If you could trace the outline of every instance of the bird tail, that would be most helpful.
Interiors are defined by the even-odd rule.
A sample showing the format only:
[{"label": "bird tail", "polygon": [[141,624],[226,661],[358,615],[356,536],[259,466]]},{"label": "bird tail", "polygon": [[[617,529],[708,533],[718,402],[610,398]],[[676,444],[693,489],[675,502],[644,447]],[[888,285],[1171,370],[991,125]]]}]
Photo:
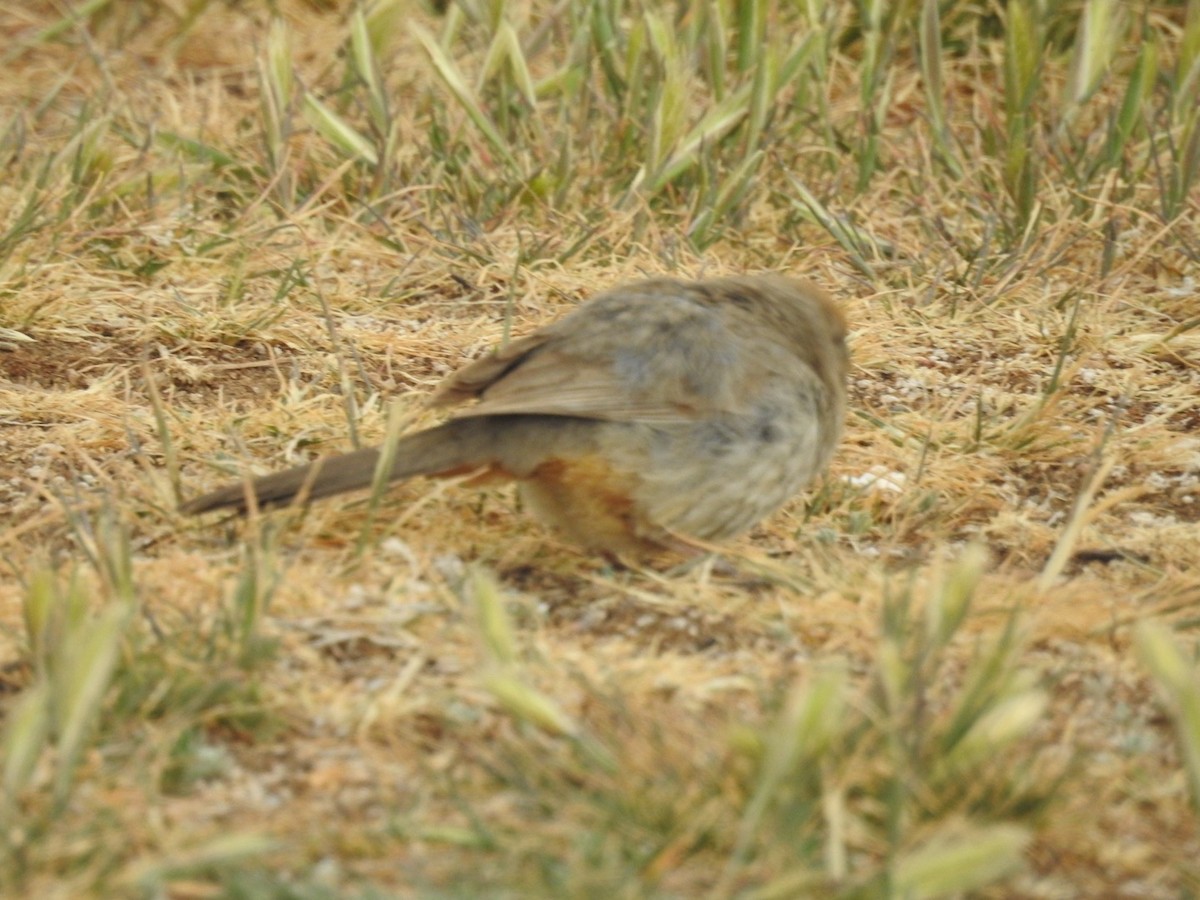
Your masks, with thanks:
[{"label": "bird tail", "polygon": [[[371,486],[382,453],[378,447],[330,457],[255,479],[233,483],[182,504],[180,511],[192,515],[220,509],[230,509],[243,514],[253,505],[262,508],[285,506],[300,500],[313,500]],[[423,475],[449,476],[486,468],[498,464],[497,447],[493,438],[496,431],[488,417],[453,419],[441,425],[404,436],[398,441],[391,470],[386,478],[392,481]]]}]

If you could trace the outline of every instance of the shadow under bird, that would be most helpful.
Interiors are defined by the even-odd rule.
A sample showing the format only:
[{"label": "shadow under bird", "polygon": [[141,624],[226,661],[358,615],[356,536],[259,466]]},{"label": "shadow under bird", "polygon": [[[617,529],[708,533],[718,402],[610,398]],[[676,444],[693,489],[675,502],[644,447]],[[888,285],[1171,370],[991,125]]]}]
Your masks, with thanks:
[{"label": "shadow under bird", "polygon": [[[461,406],[446,423],[399,438],[388,479],[475,474],[468,484],[513,479],[536,516],[582,547],[613,557],[642,556],[666,550],[693,555],[705,544],[742,533],[784,504],[826,466],[840,437],[845,411],[848,361],[845,321],[835,301],[812,283],[779,275],[753,275],[690,282],[656,277],[601,293],[559,319],[456,371],[432,394],[431,406]],[[182,511],[194,515],[221,508],[246,512],[251,500],[264,509],[370,487],[382,452],[377,447],[320,459],[310,464],[226,486],[183,504]]]}]

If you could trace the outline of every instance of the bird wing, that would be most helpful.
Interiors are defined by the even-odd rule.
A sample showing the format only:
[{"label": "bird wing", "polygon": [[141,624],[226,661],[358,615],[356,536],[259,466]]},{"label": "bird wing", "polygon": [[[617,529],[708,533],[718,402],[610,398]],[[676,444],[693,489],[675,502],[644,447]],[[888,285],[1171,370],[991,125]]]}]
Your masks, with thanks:
[{"label": "bird wing", "polygon": [[683,286],[669,283],[676,291],[663,294],[661,285],[644,291],[616,291],[593,300],[557,322],[513,342],[454,373],[438,389],[430,403],[441,407],[477,398],[478,402],[456,414],[460,417],[502,414],[541,414],[653,423],[684,422],[738,407],[748,373],[746,357],[731,351],[731,344],[719,311],[690,297]]}]

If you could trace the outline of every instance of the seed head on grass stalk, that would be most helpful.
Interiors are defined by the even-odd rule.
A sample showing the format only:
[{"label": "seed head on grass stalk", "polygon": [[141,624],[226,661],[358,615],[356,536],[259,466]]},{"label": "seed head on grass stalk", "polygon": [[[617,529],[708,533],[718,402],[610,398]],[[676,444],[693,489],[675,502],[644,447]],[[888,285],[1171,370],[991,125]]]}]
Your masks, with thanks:
[{"label": "seed head on grass stalk", "polygon": [[519,660],[515,633],[506,610],[500,588],[493,576],[481,567],[475,566],[470,570],[467,584],[477,632],[490,663],[501,667],[517,665]]},{"label": "seed head on grass stalk", "polygon": [[725,13],[727,7],[719,0],[707,0],[702,16],[698,17],[702,24],[703,56],[706,78],[715,99],[719,102],[724,99],[726,91],[726,55],[728,51],[729,41]]},{"label": "seed head on grass stalk", "polygon": [[375,148],[370,141],[355,129],[344,119],[311,93],[306,91],[304,95],[303,106],[305,117],[317,132],[328,141],[348,156],[360,159],[374,167],[379,164],[379,158]]},{"label": "seed head on grass stalk", "polygon": [[97,613],[90,612],[82,584],[73,573],[65,586],[55,573],[45,568],[35,572],[25,598],[24,611],[36,665],[34,684],[5,730],[3,774],[7,802],[14,800],[14,793],[28,785],[38,753],[51,743],[57,751],[54,761],[54,800],[59,809],[68,801],[74,773],[100,713],[117,664],[120,647],[133,616],[132,605],[119,599],[106,603]]},{"label": "seed head on grass stalk", "polygon": [[657,78],[650,93],[654,97],[649,138],[647,144],[644,170],[649,177],[649,193],[654,194],[669,178],[663,178],[659,175],[666,167],[668,157],[677,145],[685,127],[687,89],[689,74],[672,28],[659,16],[647,9],[644,16],[649,43],[657,72]]},{"label": "seed head on grass stalk", "polygon": [[509,167],[515,171],[519,168],[508,143],[501,135],[496,126],[485,112],[456,66],[432,34],[416,23],[411,23],[410,28],[427,55],[441,81],[449,90],[468,117],[492,148]]},{"label": "seed head on grass stalk", "polygon": [[938,0],[923,0],[921,17],[919,25],[919,54],[928,114],[939,161],[946,167],[951,177],[957,180],[963,178],[964,172],[951,143],[945,103],[945,84],[942,68],[944,56],[941,35],[941,25]]},{"label": "seed head on grass stalk", "polygon": [[503,20],[499,25],[485,56],[476,90],[481,92],[484,81],[501,73],[511,77],[517,91],[531,110],[536,108],[538,94],[516,31],[507,20]]},{"label": "seed head on grass stalk", "polygon": [[795,685],[785,704],[784,709],[766,742],[757,779],[738,826],[736,841],[716,894],[721,895],[731,888],[747,859],[751,847],[769,808],[787,779],[796,777],[797,767],[803,764],[815,764],[840,732],[847,727],[846,717],[848,674],[844,663],[836,661],[817,673],[808,683]]},{"label": "seed head on grass stalk", "polygon": [[926,626],[929,638],[934,646],[945,646],[964,622],[970,610],[972,601],[985,567],[987,559],[987,553],[980,544],[973,544],[965,549],[937,590],[925,609]]},{"label": "seed head on grass stalk", "polygon": [[759,149],[763,130],[768,120],[770,112],[775,106],[780,85],[780,53],[777,44],[769,43],[760,52],[758,64],[754,67],[748,102],[747,118],[744,133],[744,153],[748,155]]},{"label": "seed head on grass stalk", "polygon": [[1032,218],[1038,174],[1033,146],[1034,134],[1033,102],[1040,85],[1043,48],[1036,7],[1032,7],[1024,0],[1014,0],[1007,7],[1008,18],[1004,51],[1006,126],[1006,139],[1003,155],[1003,168],[1005,185],[1015,206],[1016,217],[1010,230],[1015,234],[1023,231]]},{"label": "seed head on grass stalk", "polygon": [[356,81],[364,87],[367,95],[366,106],[377,158],[371,189],[372,196],[377,197],[388,190],[394,167],[397,147],[401,139],[401,122],[394,113],[383,77],[383,67],[379,60],[379,55],[394,30],[396,14],[390,7],[396,7],[395,2],[385,2],[367,13],[358,6],[350,17],[349,58]]},{"label": "seed head on grass stalk", "polygon": [[1120,9],[1115,0],[1086,0],[1075,36],[1071,69],[1067,90],[1067,108],[1063,111],[1062,120],[1067,122],[1074,110],[1086,102],[1098,88],[1121,43],[1121,37],[1124,26]]},{"label": "seed head on grass stalk", "polygon": [[384,52],[389,43],[398,32],[400,23],[410,10],[408,0],[374,0],[365,9],[365,28],[373,56],[378,59]]},{"label": "seed head on grass stalk", "polygon": [[657,79],[651,64],[647,21],[642,17],[633,22],[626,37],[622,66],[623,78],[621,91],[607,98],[616,111],[614,126],[624,136],[621,146],[622,155],[634,152],[634,142],[641,130],[640,123],[651,117]]},{"label": "seed head on grass stalk", "polygon": [[290,109],[294,95],[294,80],[293,76],[294,56],[294,45],[291,31],[285,21],[276,17],[272,21],[267,34],[265,57],[260,57],[260,64],[264,82],[274,108],[281,114],[286,114]]},{"label": "seed head on grass stalk", "polygon": [[263,133],[267,160],[271,172],[275,177],[275,193],[284,209],[291,209],[294,203],[293,180],[286,164],[288,145],[292,131],[292,118],[294,110],[293,47],[291,31],[284,21],[278,18],[272,20],[267,36],[265,53],[259,55],[257,61],[261,113],[263,121]]},{"label": "seed head on grass stalk", "polygon": [[366,16],[361,7],[356,7],[351,16],[350,23],[349,56],[355,73],[367,91],[368,108],[372,124],[379,135],[388,135],[391,130],[391,118],[387,94],[385,89],[375,48],[377,42],[371,39]]},{"label": "seed head on grass stalk", "polygon": [[889,895],[920,900],[960,895],[992,884],[1022,868],[1023,854],[1032,836],[1027,828],[1009,824],[961,828],[951,826],[927,841],[921,846],[900,856],[895,863]]},{"label": "seed head on grass stalk", "polygon": [[480,683],[502,709],[515,720],[551,736],[568,739],[581,754],[584,761],[609,772],[615,771],[617,764],[610,751],[572,717],[551,697],[532,684],[519,657],[516,634],[504,604],[502,593],[491,574],[477,567],[472,569],[467,583],[475,627],[486,658],[480,676]]},{"label": "seed head on grass stalk", "polygon": [[620,98],[626,95],[627,82],[623,72],[627,72],[620,55],[620,40],[618,36],[622,29],[618,19],[623,13],[622,5],[614,0],[597,0],[589,5],[591,12],[589,33],[592,46],[598,56],[609,94],[614,98]]},{"label": "seed head on grass stalk", "polygon": [[1178,47],[1178,54],[1172,86],[1172,105],[1173,119],[1178,122],[1187,119],[1200,105],[1200,0],[1189,0],[1183,31]]},{"label": "seed head on grass stalk", "polygon": [[1158,44],[1152,37],[1148,36],[1141,42],[1137,59],[1129,78],[1119,110],[1110,123],[1103,153],[1098,155],[1088,174],[1092,178],[1102,166],[1114,168],[1120,165],[1125,148],[1138,125],[1143,121],[1146,103],[1153,89],[1158,66]]},{"label": "seed head on grass stalk", "polygon": [[959,780],[962,775],[971,773],[988,760],[1027,737],[1038,722],[1043,721],[1050,700],[1044,692],[1035,688],[1029,688],[991,703],[987,709],[937,762],[939,773],[949,780]]},{"label": "seed head on grass stalk", "polygon": [[1150,672],[1165,700],[1173,721],[1191,794],[1193,808],[1200,814],[1200,676],[1193,663],[1188,662],[1177,642],[1165,626],[1157,622],[1143,621],[1136,628],[1134,634],[1137,653],[1141,662]]},{"label": "seed head on grass stalk", "polygon": [[59,805],[66,802],[76,766],[82,754],[90,729],[99,717],[103,698],[111,682],[116,666],[120,644],[132,613],[125,605],[114,603],[102,611],[86,628],[66,635],[61,650],[62,657],[52,677],[50,694],[59,756],[55,781],[55,797]]},{"label": "seed head on grass stalk", "polygon": [[867,0],[859,5],[863,40],[863,54],[858,73],[860,84],[860,117],[863,133],[856,154],[858,173],[856,188],[859,192],[865,191],[879,166],[879,140],[890,104],[893,74],[891,60],[895,51],[897,12],[898,7],[889,10],[884,0]]},{"label": "seed head on grass stalk", "polygon": [[652,197],[686,171],[696,166],[701,150],[719,145],[720,141],[736,127],[748,114],[749,87],[726,98],[726,102],[706,116],[679,142],[675,151],[646,182],[645,191]]},{"label": "seed head on grass stalk", "polygon": [[[0,787],[4,791],[0,801],[0,822],[7,831],[12,825],[18,809],[17,804],[19,797],[31,784],[38,763],[47,751],[50,733],[51,701],[49,684],[43,679],[38,679],[23,692],[8,709],[0,746]],[[0,860],[5,859],[4,842],[0,841]]]}]

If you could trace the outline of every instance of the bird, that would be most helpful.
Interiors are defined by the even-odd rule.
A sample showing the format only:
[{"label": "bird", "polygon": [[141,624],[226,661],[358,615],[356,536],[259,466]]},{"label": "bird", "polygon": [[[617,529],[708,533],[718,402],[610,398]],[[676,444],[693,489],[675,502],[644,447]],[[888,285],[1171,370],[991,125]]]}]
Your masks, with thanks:
[{"label": "bird", "polygon": [[[669,553],[694,556],[753,527],[781,507],[827,467],[843,430],[849,362],[846,321],[838,303],[813,282],[772,272],[689,281],[657,276],[601,292],[547,325],[491,351],[448,376],[429,398],[430,407],[459,407],[446,422],[399,437],[386,478],[469,476],[467,485],[515,480],[525,507],[575,545],[617,562]],[[226,508],[239,513],[309,501],[371,486],[383,448],[371,448],[328,457],[267,476],[232,483],[182,504],[181,511],[189,516]]]}]

